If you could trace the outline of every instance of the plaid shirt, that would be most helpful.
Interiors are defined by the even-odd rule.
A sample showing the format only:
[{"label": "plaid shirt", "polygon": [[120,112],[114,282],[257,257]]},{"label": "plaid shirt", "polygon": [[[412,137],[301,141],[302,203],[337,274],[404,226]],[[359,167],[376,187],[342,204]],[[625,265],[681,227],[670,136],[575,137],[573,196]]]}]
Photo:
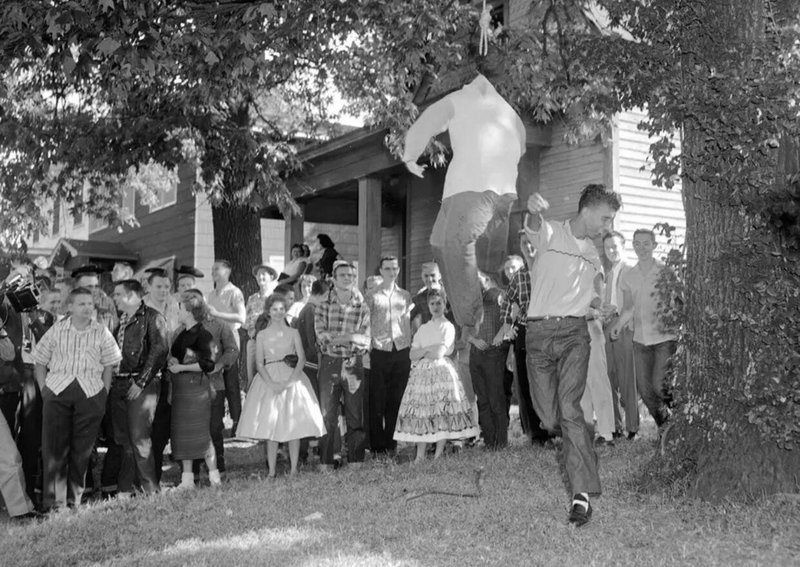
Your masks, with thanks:
[{"label": "plaid shirt", "polygon": [[[316,307],[314,317],[314,326],[320,353],[339,358],[348,358],[352,356],[364,354],[368,348],[371,340],[370,325],[370,314],[369,309],[363,297],[359,291],[353,290],[349,301],[344,304],[339,303],[335,287],[328,294],[327,298]],[[366,339],[365,344],[336,345],[331,344],[331,339],[343,334],[350,334],[353,333],[364,335]]]},{"label": "plaid shirt", "polygon": [[514,323],[512,312],[513,305],[518,305],[519,309],[517,316],[517,322],[524,323],[527,313],[531,290],[531,280],[530,273],[525,265],[512,277],[506,292],[506,300],[503,304],[502,318],[503,322],[510,325]]}]

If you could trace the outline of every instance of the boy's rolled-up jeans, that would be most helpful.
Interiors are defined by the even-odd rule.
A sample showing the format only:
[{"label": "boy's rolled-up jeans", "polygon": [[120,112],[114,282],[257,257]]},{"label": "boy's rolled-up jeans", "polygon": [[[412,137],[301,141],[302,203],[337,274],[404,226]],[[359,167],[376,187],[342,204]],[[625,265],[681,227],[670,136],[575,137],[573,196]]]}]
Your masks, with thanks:
[{"label": "boy's rolled-up jeans", "polygon": [[457,324],[474,328],[483,319],[482,292],[478,278],[478,269],[491,274],[498,272],[505,260],[511,207],[517,198],[516,194],[498,194],[493,191],[469,191],[450,196],[444,199],[431,233],[430,242],[434,257],[441,271],[445,289]]}]

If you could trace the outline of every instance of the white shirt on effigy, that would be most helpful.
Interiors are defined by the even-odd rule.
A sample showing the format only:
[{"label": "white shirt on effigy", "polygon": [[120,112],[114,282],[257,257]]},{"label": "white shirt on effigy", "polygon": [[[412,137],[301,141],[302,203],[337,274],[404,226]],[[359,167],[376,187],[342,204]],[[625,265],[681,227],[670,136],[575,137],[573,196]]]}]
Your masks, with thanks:
[{"label": "white shirt on effigy", "polygon": [[532,288],[527,314],[528,318],[575,316],[584,318],[595,295],[594,279],[602,272],[602,266],[596,247],[590,239],[577,239],[571,232],[570,221],[543,221],[540,229],[537,233],[525,227],[526,233],[537,252],[531,275]]},{"label": "white shirt on effigy", "polygon": [[406,133],[403,161],[415,161],[420,156],[433,136],[449,130],[453,157],[447,171],[442,199],[464,192],[472,191],[481,192],[489,190],[501,195],[516,194],[517,164],[525,151],[525,127],[520,117],[514,110],[497,92],[491,83],[482,75],[478,75],[472,82],[443,98],[427,108]]}]

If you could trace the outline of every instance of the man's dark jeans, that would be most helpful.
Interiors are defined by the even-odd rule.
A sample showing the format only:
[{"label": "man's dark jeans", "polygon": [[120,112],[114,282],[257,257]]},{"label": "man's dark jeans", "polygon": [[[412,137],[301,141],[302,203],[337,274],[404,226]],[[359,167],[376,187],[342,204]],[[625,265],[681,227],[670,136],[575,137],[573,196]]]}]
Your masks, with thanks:
[{"label": "man's dark jeans", "polygon": [[42,446],[44,470],[42,507],[46,510],[68,504],[79,506],[84,489],[89,459],[106,409],[107,393],[104,387],[97,395],[87,398],[76,379],[63,391],[57,395],[46,387],[42,390],[43,408],[43,439]]},{"label": "man's dark jeans", "polygon": [[34,503],[38,503],[40,499],[37,495],[37,490],[41,494],[42,484],[41,453],[42,439],[42,400],[40,390],[35,378],[33,364],[25,364],[23,369],[22,399],[19,416],[19,429],[17,439],[17,446],[21,456],[26,485],[26,492]]},{"label": "man's dark jeans", "polygon": [[129,378],[115,378],[110,392],[111,402],[111,413],[115,442],[123,447],[122,461],[118,481],[118,492],[133,492],[137,480],[143,492],[150,494],[158,491],[159,484],[156,472],[151,438],[153,422],[160,392],[160,379],[153,379],[135,400],[127,400],[127,393],[133,381]]},{"label": "man's dark jeans", "polygon": [[479,422],[485,443],[488,448],[495,449],[505,447],[508,443],[508,427],[509,423],[504,384],[505,363],[508,355],[508,345],[504,344],[497,347],[492,346],[482,351],[472,345],[469,358],[469,369],[473,386],[476,396],[479,415]]},{"label": "man's dark jeans", "polygon": [[525,325],[517,324],[517,334],[513,344],[517,371],[516,376],[516,385],[520,420],[523,431],[533,443],[542,444],[550,438],[550,434],[541,427],[541,421],[534,407],[531,396],[531,390],[529,382],[527,365],[526,330]]},{"label": "man's dark jeans", "polygon": [[590,337],[586,320],[582,318],[554,318],[528,322],[526,339],[528,372],[533,403],[545,429],[562,435],[566,470],[573,493],[599,494],[601,490],[596,458],[590,433],[584,418],[581,402],[586,384],[590,350]]},{"label": "man's dark jeans", "polygon": [[[163,458],[165,449],[170,437],[171,431],[171,407],[169,403],[169,381],[162,378],[159,397],[153,421],[151,437],[152,443],[152,448],[157,481],[160,482],[162,474]],[[221,398],[224,410],[224,396],[221,392],[219,396]]]},{"label": "man's dark jeans", "polygon": [[635,368],[637,387],[641,398],[659,427],[669,418],[672,401],[671,387],[668,378],[671,368],[671,357],[676,353],[677,343],[674,339],[651,345],[644,345],[637,342],[633,342]]},{"label": "man's dark jeans", "polygon": [[22,394],[18,391],[12,391],[10,392],[4,392],[0,393],[0,409],[9,427],[12,437],[16,437],[17,427],[17,413]]},{"label": "man's dark jeans", "polygon": [[335,430],[338,426],[338,420],[342,397],[344,401],[345,418],[347,429],[345,440],[349,462],[363,462],[366,448],[366,436],[364,428],[363,380],[364,372],[360,356],[352,366],[349,359],[336,358],[321,354],[318,375],[320,394],[320,401],[326,433],[320,440],[320,459],[322,464],[329,465],[334,464]]},{"label": "man's dark jeans", "polygon": [[373,452],[384,452],[395,449],[396,445],[393,436],[397,420],[399,409],[408,380],[411,365],[409,356],[410,348],[400,350],[384,351],[373,349],[370,353],[370,361],[371,365],[368,388],[369,396],[369,416],[368,420],[370,447]]},{"label": "man's dark jeans", "polygon": [[225,397],[228,402],[229,414],[234,423],[234,431],[231,433],[235,434],[235,427],[239,420],[242,408],[241,395],[241,390],[239,376],[239,363],[237,361],[228,368],[223,371],[223,375],[225,387]]}]

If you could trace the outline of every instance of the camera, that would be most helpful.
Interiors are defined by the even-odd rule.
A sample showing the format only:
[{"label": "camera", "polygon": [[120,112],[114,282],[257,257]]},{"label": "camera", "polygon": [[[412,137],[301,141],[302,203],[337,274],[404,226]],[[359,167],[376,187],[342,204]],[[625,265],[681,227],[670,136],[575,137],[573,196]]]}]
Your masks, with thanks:
[{"label": "camera", "polygon": [[4,297],[8,298],[9,302],[14,310],[19,313],[32,311],[38,307],[41,291],[34,282],[26,281],[21,275],[17,275],[0,285],[0,301]]}]

